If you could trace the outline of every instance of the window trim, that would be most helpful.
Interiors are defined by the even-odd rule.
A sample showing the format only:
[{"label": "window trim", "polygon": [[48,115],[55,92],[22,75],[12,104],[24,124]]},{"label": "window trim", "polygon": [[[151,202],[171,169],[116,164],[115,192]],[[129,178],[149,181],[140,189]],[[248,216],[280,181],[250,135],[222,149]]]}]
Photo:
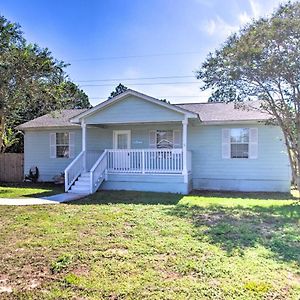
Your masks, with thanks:
[{"label": "window trim", "polygon": [[[70,157],[70,132],[56,132],[55,135],[55,148],[56,158],[63,159],[69,159]],[[67,140],[67,144],[58,144],[57,141],[57,135],[59,134],[67,134],[68,138]],[[67,147],[68,149],[68,155],[66,156],[58,156],[58,147]]]}]

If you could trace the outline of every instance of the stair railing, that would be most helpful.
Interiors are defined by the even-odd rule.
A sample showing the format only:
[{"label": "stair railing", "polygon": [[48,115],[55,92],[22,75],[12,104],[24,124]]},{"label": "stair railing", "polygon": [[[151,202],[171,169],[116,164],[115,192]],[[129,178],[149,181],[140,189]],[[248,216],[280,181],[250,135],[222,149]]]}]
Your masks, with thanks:
[{"label": "stair railing", "polygon": [[67,192],[75,181],[84,171],[84,167],[85,151],[81,151],[78,155],[68,166],[65,170],[64,172],[65,174],[65,192]]},{"label": "stair railing", "polygon": [[92,194],[97,191],[99,187],[104,180],[105,178],[105,174],[107,170],[107,150],[105,150],[93,166],[90,171],[90,193]]}]

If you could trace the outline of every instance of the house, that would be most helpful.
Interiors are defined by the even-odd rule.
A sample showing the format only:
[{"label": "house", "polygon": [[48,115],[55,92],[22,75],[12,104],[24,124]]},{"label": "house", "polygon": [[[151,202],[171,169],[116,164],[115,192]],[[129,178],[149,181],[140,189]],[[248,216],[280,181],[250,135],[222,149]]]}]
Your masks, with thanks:
[{"label": "house", "polygon": [[290,168],[282,133],[278,126],[265,125],[270,116],[253,108],[239,109],[232,103],[197,103],[172,105],[133,90],[127,91],[88,110],[66,110],[40,117],[19,126],[17,129],[24,130],[24,168],[26,173],[32,165],[39,167],[40,181],[52,181],[53,177],[61,172],[65,172],[65,190],[77,193],[93,193],[98,189],[172,192],[185,194],[194,189],[253,191],[275,191],[286,192],[290,190]]}]

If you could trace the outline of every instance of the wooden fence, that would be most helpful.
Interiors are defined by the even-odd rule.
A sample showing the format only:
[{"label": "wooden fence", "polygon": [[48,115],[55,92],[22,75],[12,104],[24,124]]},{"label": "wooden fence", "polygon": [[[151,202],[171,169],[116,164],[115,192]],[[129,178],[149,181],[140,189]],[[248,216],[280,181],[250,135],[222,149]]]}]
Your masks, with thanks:
[{"label": "wooden fence", "polygon": [[24,154],[22,153],[0,153],[0,182],[22,182],[24,178]]}]

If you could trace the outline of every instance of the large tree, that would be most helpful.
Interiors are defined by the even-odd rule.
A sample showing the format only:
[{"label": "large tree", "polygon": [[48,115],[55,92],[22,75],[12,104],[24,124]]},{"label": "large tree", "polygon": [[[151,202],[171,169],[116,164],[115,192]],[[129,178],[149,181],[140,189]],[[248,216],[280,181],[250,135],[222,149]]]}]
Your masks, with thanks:
[{"label": "large tree", "polygon": [[219,49],[209,55],[197,73],[197,77],[202,83],[201,90],[212,89],[212,95],[208,101],[226,102],[230,101],[243,102],[247,100],[261,100],[259,109],[270,114],[272,121],[280,126],[283,132],[292,170],[293,177],[300,189],[300,2],[283,4],[270,17],[257,20],[245,26],[237,33],[231,35]]},{"label": "large tree", "polygon": [[41,48],[35,44],[28,44],[25,39],[19,25],[9,21],[0,15],[0,109],[4,115],[4,126],[0,134],[3,138],[0,147],[3,151],[8,149],[16,151],[22,151],[22,136],[17,137],[18,133],[14,131],[15,126],[56,109],[69,108],[85,108],[90,107],[90,103],[86,94],[70,81],[64,69],[68,66],[63,61],[59,61],[53,58],[50,51],[46,48]]}]

